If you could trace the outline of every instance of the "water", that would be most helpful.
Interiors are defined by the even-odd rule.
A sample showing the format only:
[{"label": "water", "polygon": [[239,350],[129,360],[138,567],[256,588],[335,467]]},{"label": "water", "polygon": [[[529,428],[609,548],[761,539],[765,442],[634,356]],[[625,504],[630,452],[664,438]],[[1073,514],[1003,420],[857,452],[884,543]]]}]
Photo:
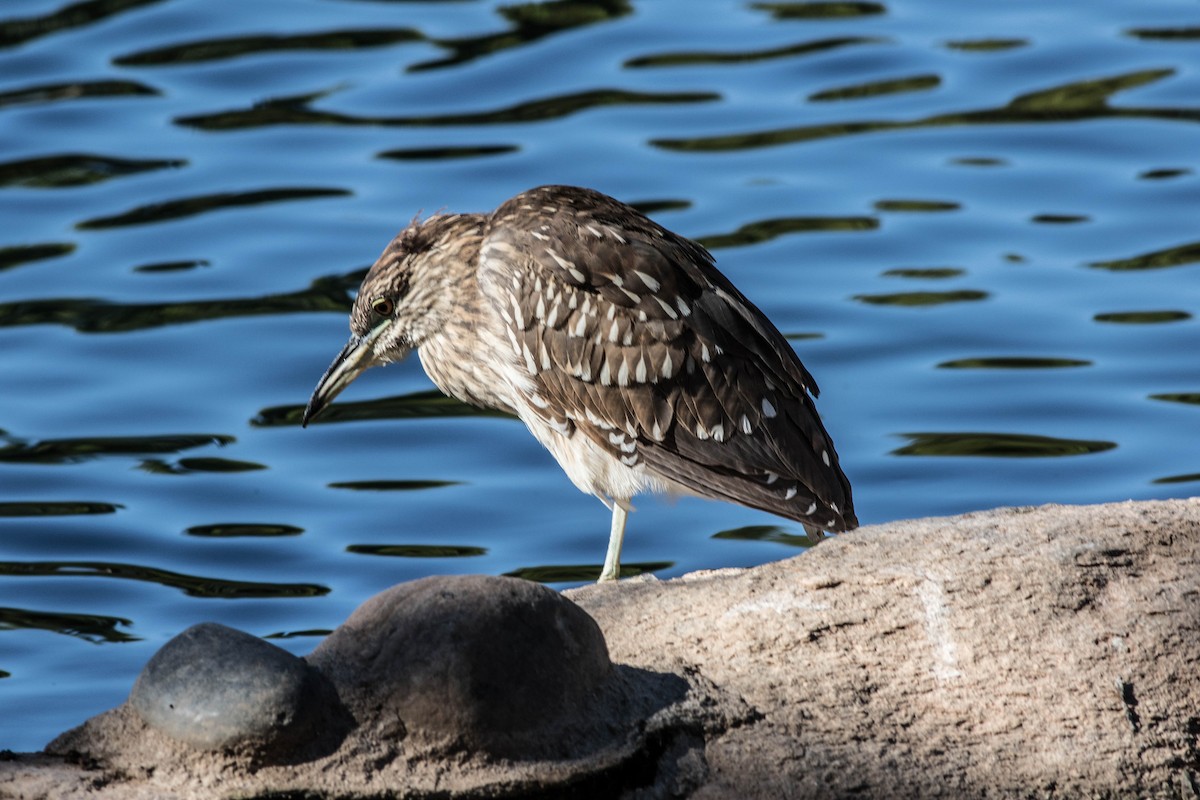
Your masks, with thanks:
[{"label": "water", "polygon": [[[1200,176],[1200,8],[1181,0],[975,3],[556,2],[505,7],[493,2],[88,0],[68,6],[42,0],[7,0],[0,9],[0,673],[0,748],[29,749],[122,699],[141,665],[166,639],[199,620],[223,621],[305,654],[367,596],[397,582],[436,573],[518,573],[564,586],[582,581],[602,560],[609,514],[573,487],[519,423],[434,398],[417,362],[369,373],[344,395],[331,422],[300,430],[297,411],[346,337],[345,310],[361,271],[416,212],[487,210],[518,191],[548,181],[589,185],[647,208],[665,225],[709,244],[724,271],[787,332],[823,389],[819,403],[867,523],[1009,505],[1190,496],[1199,482],[1197,344]],[[626,541],[627,564],[667,577],[702,568],[750,565],[793,555],[809,544],[799,526],[730,504],[641,498]]]}]

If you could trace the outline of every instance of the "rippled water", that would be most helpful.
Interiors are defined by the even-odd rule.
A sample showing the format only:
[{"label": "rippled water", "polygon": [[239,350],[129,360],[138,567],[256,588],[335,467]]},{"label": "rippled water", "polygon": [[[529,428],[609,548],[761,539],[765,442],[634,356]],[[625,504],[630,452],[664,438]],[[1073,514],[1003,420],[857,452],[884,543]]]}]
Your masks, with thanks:
[{"label": "rippled water", "polygon": [[[724,271],[786,331],[823,388],[819,406],[836,441],[864,523],[1017,504],[1189,496],[1199,483],[1197,340],[1200,180],[1200,7],[1182,0],[970,3],[604,1],[549,3],[145,0],[7,0],[0,8],[0,730],[0,748],[37,749],[60,730],[120,701],[143,661],[168,638],[198,620],[222,620],[304,654],[364,598],[396,582],[439,572],[515,573],[565,586],[596,574],[607,535],[607,510],[576,491],[518,422],[469,410],[432,392],[416,361],[365,376],[317,427],[299,429],[298,410],[346,336],[345,310],[363,269],[416,212],[485,210],[541,182],[586,184],[627,200],[712,249]],[[625,547],[629,566],[663,575],[784,558],[811,544],[799,526],[728,504],[641,498]]]}]

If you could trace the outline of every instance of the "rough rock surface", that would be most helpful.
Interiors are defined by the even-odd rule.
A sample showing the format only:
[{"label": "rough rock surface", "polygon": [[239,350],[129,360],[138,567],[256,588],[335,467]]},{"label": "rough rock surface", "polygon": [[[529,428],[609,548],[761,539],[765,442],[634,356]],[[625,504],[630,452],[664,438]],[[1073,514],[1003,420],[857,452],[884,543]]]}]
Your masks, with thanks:
[{"label": "rough rock surface", "polygon": [[[751,569],[696,574],[668,582],[636,580],[568,592],[600,624],[618,677],[636,677],[642,697],[661,697],[638,758],[613,761],[571,785],[575,796],[738,798],[1198,797],[1200,783],[1200,499],[1074,507],[1020,508],[876,526],[838,537],[795,559]],[[465,753],[408,765],[419,783],[396,783],[379,778],[395,765],[359,758],[343,749],[313,762],[257,771],[252,782],[228,760],[195,756],[175,769],[147,774],[112,756],[81,765],[40,753],[0,759],[0,798],[189,798],[288,791],[319,797],[422,796],[421,786],[435,785],[444,796],[563,796],[551,781],[572,781],[546,765],[494,758],[479,766]],[[100,727],[116,749],[142,736],[117,709]]]}]

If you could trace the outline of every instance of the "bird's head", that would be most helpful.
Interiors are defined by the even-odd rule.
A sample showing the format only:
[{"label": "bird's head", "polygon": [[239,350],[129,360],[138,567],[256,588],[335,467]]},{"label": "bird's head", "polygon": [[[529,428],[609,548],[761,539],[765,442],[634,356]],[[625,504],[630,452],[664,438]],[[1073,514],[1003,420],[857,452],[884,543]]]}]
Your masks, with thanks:
[{"label": "bird's head", "polygon": [[304,412],[302,425],[306,425],[356,378],[370,367],[400,361],[430,337],[440,331],[454,310],[457,285],[471,278],[480,243],[483,218],[478,215],[436,215],[424,221],[415,220],[391,242],[368,272],[361,285],[350,316],[351,337],[321,378]]}]

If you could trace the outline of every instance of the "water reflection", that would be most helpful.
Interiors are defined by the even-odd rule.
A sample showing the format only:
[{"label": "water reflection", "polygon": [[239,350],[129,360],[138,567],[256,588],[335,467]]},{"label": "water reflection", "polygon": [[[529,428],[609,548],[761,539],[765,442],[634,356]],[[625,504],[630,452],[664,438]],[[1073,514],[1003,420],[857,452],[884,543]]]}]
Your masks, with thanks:
[{"label": "water reflection", "polygon": [[1150,252],[1127,258],[1105,261],[1093,262],[1088,266],[1113,271],[1122,271],[1160,269],[1187,265],[1200,261],[1200,241]]},{"label": "water reflection", "polygon": [[144,205],[119,214],[91,219],[77,223],[76,227],[81,230],[91,230],[152,223],[194,216],[212,211],[244,206],[251,206],[286,201],[331,197],[343,197],[351,194],[350,190],[334,188],[287,188],[234,192],[222,192]]},{"label": "water reflection", "polygon": [[1161,311],[1135,311],[1098,313],[1093,316],[1094,320],[1098,322],[1122,324],[1159,324],[1187,320],[1192,318],[1192,314],[1186,311],[1174,310],[1163,310]]},{"label": "water reflection", "polygon": [[180,475],[198,472],[205,473],[234,473],[250,471],[266,470],[267,466],[259,463],[218,457],[193,457],[182,458],[173,463],[157,459],[148,459],[140,462],[139,469],[154,474],[163,474]]},{"label": "water reflection", "polygon": [[578,92],[518,103],[486,111],[420,116],[358,116],[314,109],[310,104],[327,96],[325,92],[272,99],[260,102],[248,109],[179,117],[174,121],[179,125],[212,131],[225,131],[281,125],[317,125],[419,127],[464,126],[537,122],[561,118],[586,110],[608,106],[662,105],[711,102],[720,99],[720,95],[710,92],[641,92],[616,89],[599,89]]},{"label": "water reflection", "polygon": [[28,300],[0,304],[0,328],[44,324],[66,325],[84,333],[114,333],[225,318],[307,312],[331,312],[348,313],[352,303],[349,292],[360,284],[364,270],[341,276],[330,276],[317,279],[306,290],[258,297],[136,304],[118,303],[89,299],[61,298]]},{"label": "water reflection", "polygon": [[1038,214],[1031,217],[1031,222],[1041,224],[1050,224],[1063,225],[1083,223],[1091,221],[1091,217],[1086,215],[1070,214]]},{"label": "water reflection", "polygon": [[477,145],[473,146],[449,146],[418,148],[396,149],[384,151],[377,154],[377,158],[389,159],[405,161],[409,160],[430,161],[475,158],[508,154],[518,152],[520,148],[516,145]]},{"label": "water reflection", "polygon": [[330,589],[317,584],[240,581],[190,575],[156,568],[123,563],[80,561],[56,561],[24,562],[0,561],[0,576],[29,577],[112,578],[152,583],[181,590],[189,596],[221,599],[318,597],[329,593]]},{"label": "water reflection", "polygon": [[553,0],[552,2],[520,3],[501,6],[496,10],[512,25],[508,30],[479,36],[429,40],[450,52],[449,56],[409,66],[408,71],[415,72],[456,66],[513,48],[525,46],[551,35],[619,18],[632,13],[632,7],[628,0]]},{"label": "water reflection", "polygon": [[[520,578],[545,584],[593,582],[597,580],[602,569],[602,564],[578,564],[576,565],[548,565],[524,567],[503,574],[507,576]],[[670,569],[676,563],[669,561],[655,562],[623,563],[620,566],[620,578],[627,578]]]},{"label": "water reflection", "polygon": [[[494,409],[483,409],[468,405],[434,390],[429,390],[410,394],[363,401],[333,403],[320,416],[309,422],[310,426],[341,422],[369,420],[456,417],[485,417],[516,418]],[[249,423],[256,427],[299,426],[304,410],[304,405],[287,405],[265,408]]]},{"label": "water reflection", "polygon": [[1010,50],[1029,45],[1029,40],[1018,38],[980,38],[978,39],[958,39],[945,42],[947,49],[969,52],[996,52]]},{"label": "water reflection", "polygon": [[899,435],[911,442],[907,445],[892,451],[892,455],[913,456],[974,456],[1010,458],[1015,457],[1054,457],[1080,455],[1101,452],[1115,448],[1117,443],[1104,441],[1071,439],[1022,434],[972,432],[957,433],[943,432],[939,433],[907,433]]},{"label": "water reflection", "polygon": [[0,501],[0,517],[38,517],[110,514],[125,506],[118,504],[98,502],[49,501]]},{"label": "water reflection", "polygon": [[1153,69],[1132,72],[1109,78],[1075,82],[1020,95],[1004,106],[997,108],[937,115],[910,121],[877,120],[831,123],[757,132],[686,138],[661,138],[652,140],[651,144],[667,150],[711,152],[753,149],[873,132],[967,125],[1006,125],[1040,123],[1061,123],[1086,119],[1123,118],[1167,119],[1200,121],[1200,109],[1113,107],[1108,104],[1112,96],[1122,91],[1147,85],[1175,75],[1176,69]]},{"label": "water reflection", "polygon": [[488,551],[482,547],[462,545],[446,545],[440,544],[434,545],[414,544],[392,545],[352,545],[346,547],[347,552],[359,554],[378,556],[413,558],[451,558],[474,557],[486,555]]},{"label": "water reflection", "polygon": [[234,436],[218,434],[187,434],[181,435],[105,437],[50,439],[27,443],[16,442],[0,448],[0,462],[19,463],[72,463],[104,456],[155,453],[172,453],[187,449],[212,445],[225,445],[235,442]]},{"label": "water reflection", "polygon": [[76,248],[75,243],[44,243],[32,245],[17,245],[0,248],[0,271],[35,261],[61,257],[72,253]]},{"label": "water reflection", "polygon": [[11,105],[48,103],[86,98],[133,96],[156,96],[161,93],[155,88],[136,82],[121,80],[100,80],[98,81],[75,81],[66,83],[46,84],[0,93],[0,108]]},{"label": "water reflection", "polygon": [[13,18],[0,21],[0,48],[13,46],[38,38],[74,28],[93,24],[124,12],[159,3],[163,0],[85,0],[64,7],[50,14],[36,17]]},{"label": "water reflection", "polygon": [[815,20],[872,16],[886,13],[886,8],[883,4],[875,2],[835,1],[811,1],[809,2],[756,2],[751,4],[752,9],[769,12],[776,20]]},{"label": "water reflection", "polygon": [[304,533],[303,528],[282,524],[222,523],[188,527],[185,531],[186,535],[209,538],[269,537],[295,536]]},{"label": "water reflection", "polygon": [[1150,399],[1168,402],[1179,403],[1190,405],[1200,405],[1200,393],[1196,392],[1183,392],[1179,393],[1162,393],[1149,395]]},{"label": "water reflection", "polygon": [[905,307],[928,307],[954,303],[980,301],[986,299],[989,295],[985,292],[977,290],[959,290],[941,292],[929,291],[907,292],[883,294],[864,294],[854,295],[854,299],[865,304]]},{"label": "water reflection", "polygon": [[185,165],[187,161],[180,159],[128,159],[89,154],[69,154],[26,159],[0,163],[0,186],[23,186],[29,188],[62,188],[88,185],[119,177],[168,168],[177,168]]},{"label": "water reflection", "polygon": [[731,233],[710,235],[697,237],[696,241],[708,249],[715,249],[746,246],[771,240],[787,234],[820,231],[867,231],[879,229],[879,221],[872,217],[850,216],[852,217],[793,217],[763,220],[743,225]]},{"label": "water reflection", "polygon": [[333,482],[328,484],[328,488],[347,489],[357,491],[410,491],[461,485],[461,481],[433,480],[368,480],[360,481]]},{"label": "water reflection", "polygon": [[349,50],[385,46],[403,42],[421,41],[425,36],[413,29],[396,29],[360,30],[344,30],[292,35],[255,35],[197,41],[137,52],[113,58],[113,63],[119,66],[150,66],[173,65],[220,60],[280,51],[309,50]]},{"label": "water reflection", "polygon": [[951,267],[941,267],[939,268],[895,268],[884,271],[882,275],[889,277],[896,277],[918,279],[932,279],[937,280],[958,277],[966,273],[964,269]]},{"label": "water reflection", "polygon": [[1175,178],[1192,174],[1193,170],[1186,168],[1158,168],[1144,171],[1138,174],[1138,179],[1149,180],[1163,180]]},{"label": "water reflection", "polygon": [[951,201],[911,199],[885,199],[877,201],[873,204],[875,209],[882,212],[940,212],[955,211],[961,209],[961,204]]},{"label": "water reflection", "polygon": [[153,274],[158,273],[165,273],[189,271],[197,268],[210,266],[210,262],[206,260],[201,259],[197,260],[185,260],[165,262],[159,262],[132,267],[134,272]]},{"label": "water reflection", "polygon": [[822,53],[850,46],[885,43],[891,40],[879,37],[833,37],[803,42],[776,48],[735,52],[721,52],[705,51],[666,53],[637,57],[626,60],[622,66],[628,68],[643,68],[741,64]]},{"label": "water reflection", "polygon": [[815,92],[808,96],[808,100],[816,102],[841,101],[863,99],[886,95],[934,89],[941,85],[941,78],[934,74],[923,74],[909,77],[869,82]]},{"label": "water reflection", "polygon": [[90,614],[42,611],[22,608],[0,607],[0,630],[44,630],[77,638],[94,643],[122,643],[140,641],[140,638],[116,629],[120,626],[129,627],[133,625],[132,621],[124,618]]},{"label": "water reflection", "polygon": [[805,549],[813,547],[822,541],[823,537],[819,535],[789,533],[779,526],[771,525],[755,525],[736,528],[719,532],[713,535],[712,539],[740,541],[756,541],[767,542]]},{"label": "water reflection", "polygon": [[953,369],[1039,369],[1066,368],[1092,366],[1092,361],[1066,358],[1008,356],[1006,357],[985,357],[967,358],[944,361],[936,365],[938,368]]}]

